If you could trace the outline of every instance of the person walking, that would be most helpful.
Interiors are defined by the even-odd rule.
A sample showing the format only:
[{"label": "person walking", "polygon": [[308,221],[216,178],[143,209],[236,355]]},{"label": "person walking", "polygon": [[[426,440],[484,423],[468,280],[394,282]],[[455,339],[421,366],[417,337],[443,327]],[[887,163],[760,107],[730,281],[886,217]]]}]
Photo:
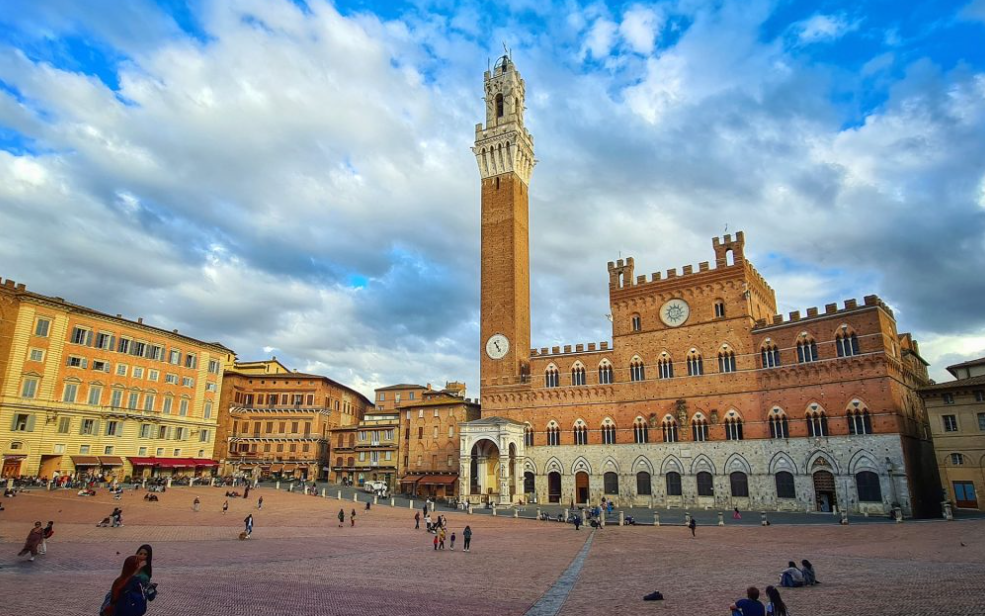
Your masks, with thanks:
[{"label": "person walking", "polygon": [[54,533],[53,527],[54,521],[49,521],[46,527],[43,529],[41,546],[39,552],[42,555],[46,554],[47,543],[47,539],[51,538]]},{"label": "person walking", "polygon": [[36,521],[33,528],[29,532],[25,543],[22,550],[18,554],[19,557],[29,553],[31,554],[29,560],[34,561],[40,546],[43,540],[43,536],[44,530],[40,521]]},{"label": "person walking", "polygon": [[258,500],[258,504],[257,506],[258,510],[262,510],[263,500],[263,496],[261,495]]},{"label": "person walking", "polygon": [[200,509],[200,499],[196,496],[193,502],[193,511],[198,512]]},{"label": "person walking", "polygon": [[429,514],[426,514],[424,519],[425,519],[427,533],[432,531],[432,523],[431,518]]},{"label": "person walking", "polygon": [[438,532],[437,537],[439,541],[439,545],[438,550],[445,550],[445,541],[446,533],[444,528],[439,528]]},{"label": "person walking", "polygon": [[344,509],[340,509],[340,510],[338,514],[339,526],[340,528],[344,526],[344,522],[345,516]]},{"label": "person walking", "polygon": [[696,538],[696,532],[695,534],[696,525],[696,521],[694,517],[691,517],[691,518],[688,524],[688,528],[690,529],[692,536],[692,538]]},{"label": "person walking", "polygon": [[463,551],[468,552],[470,551],[470,547],[472,535],[471,527],[467,525],[463,531],[463,537],[464,541],[463,546]]},{"label": "person walking", "polygon": [[245,526],[245,530],[247,538],[251,536],[253,528],[253,517],[250,513],[244,520]]},{"label": "person walking", "polygon": [[436,533],[433,538],[433,547],[436,552],[438,549],[438,536]]},{"label": "person walking", "polygon": [[733,516],[732,516],[734,520],[741,520],[741,515],[737,506],[734,509]]},{"label": "person walking", "polygon": [[580,530],[581,525],[582,523],[582,519],[580,515],[575,515],[573,518],[573,523],[575,527],[576,530]]},{"label": "person walking", "polygon": [[351,510],[350,517],[350,527],[354,527],[356,516],[356,511],[354,508]]},{"label": "person walking", "polygon": [[450,536],[450,550],[453,551],[455,546],[456,536],[455,532],[453,531]]},{"label": "person walking", "polygon": [[224,515],[227,511],[229,507],[228,498],[227,500],[225,500],[222,508],[222,512]]},{"label": "person walking", "polygon": [[249,497],[250,487],[250,486],[247,482],[245,489],[243,498],[246,499]]},{"label": "person walking", "polygon": [[421,520],[420,512],[415,512],[415,517],[414,515],[415,523],[415,530],[419,529],[420,527],[420,518]]}]

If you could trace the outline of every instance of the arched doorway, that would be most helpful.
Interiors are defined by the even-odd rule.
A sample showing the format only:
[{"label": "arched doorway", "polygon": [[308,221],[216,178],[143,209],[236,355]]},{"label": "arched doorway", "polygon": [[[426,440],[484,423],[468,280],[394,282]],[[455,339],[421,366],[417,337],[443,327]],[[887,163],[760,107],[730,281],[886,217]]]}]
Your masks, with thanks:
[{"label": "arched doorway", "polygon": [[823,512],[833,512],[837,506],[836,490],[834,477],[831,472],[824,470],[820,470],[813,473],[813,480],[817,510]]},{"label": "arched doorway", "polygon": [[475,495],[482,495],[484,501],[494,500],[499,494],[498,474],[500,469],[500,456],[498,446],[489,439],[480,439],[472,448],[470,458],[470,494]]},{"label": "arched doorway", "polygon": [[559,503],[561,499],[561,474],[555,471],[548,474],[548,492],[549,502],[554,503]]},{"label": "arched doorway", "polygon": [[577,503],[589,503],[589,477],[587,472],[580,471],[575,474],[575,499]]},{"label": "arched doorway", "polygon": [[524,493],[529,501],[533,495],[535,491],[535,477],[534,472],[526,471],[523,477]]}]

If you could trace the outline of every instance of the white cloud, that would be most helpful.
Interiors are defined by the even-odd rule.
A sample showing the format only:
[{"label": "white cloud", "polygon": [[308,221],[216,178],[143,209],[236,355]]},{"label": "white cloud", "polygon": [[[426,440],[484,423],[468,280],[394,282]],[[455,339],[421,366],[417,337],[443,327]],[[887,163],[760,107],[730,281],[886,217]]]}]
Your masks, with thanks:
[{"label": "white cloud", "polygon": [[583,57],[590,53],[594,59],[603,59],[608,56],[615,42],[617,30],[617,25],[609,19],[603,18],[598,18],[592,25],[585,39],[582,54]]},{"label": "white cloud", "polygon": [[832,41],[840,38],[849,32],[856,30],[860,26],[860,21],[851,21],[844,15],[834,15],[816,14],[793,26],[801,43],[808,44]]},{"label": "white cloud", "polygon": [[662,25],[662,16],[651,8],[635,5],[624,13],[622,21],[619,26],[619,32],[633,51],[642,54],[649,54],[653,51],[657,33]]}]

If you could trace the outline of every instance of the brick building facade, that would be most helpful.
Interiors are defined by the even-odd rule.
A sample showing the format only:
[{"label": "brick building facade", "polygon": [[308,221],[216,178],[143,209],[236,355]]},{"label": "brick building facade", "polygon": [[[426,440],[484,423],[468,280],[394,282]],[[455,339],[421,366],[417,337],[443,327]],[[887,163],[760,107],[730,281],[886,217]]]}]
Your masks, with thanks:
[{"label": "brick building facade", "polygon": [[472,499],[598,502],[603,496],[626,504],[886,512],[896,503],[907,513],[928,514],[937,510],[939,487],[926,413],[915,389],[927,383],[926,366],[909,334],[898,334],[893,312],[875,296],[784,315],[777,314],[775,293],[746,258],[744,234],[713,239],[714,262],[637,277],[633,258],[608,264],[612,341],[530,349],[529,321],[528,190],[533,158],[532,139],[523,125],[524,81],[506,56],[485,77],[486,125],[476,125],[475,152],[481,176],[482,263],[481,302],[481,397],[483,422],[464,427],[460,447],[460,487]]},{"label": "brick building facade", "polygon": [[244,475],[252,477],[313,480],[328,478],[332,432],[350,426],[355,426],[372,406],[370,401],[354,390],[323,376],[290,371],[275,359],[269,361],[236,363],[225,374],[219,408],[219,422],[216,445],[216,459],[220,461],[222,473],[226,475]]},{"label": "brick building facade", "polygon": [[219,397],[225,366],[233,361],[233,352],[219,344],[204,342],[143,323],[108,314],[30,291],[8,279],[0,287],[0,445],[3,457],[2,475],[52,477],[57,474],[100,474],[122,480],[128,476],[203,474],[212,471]]}]

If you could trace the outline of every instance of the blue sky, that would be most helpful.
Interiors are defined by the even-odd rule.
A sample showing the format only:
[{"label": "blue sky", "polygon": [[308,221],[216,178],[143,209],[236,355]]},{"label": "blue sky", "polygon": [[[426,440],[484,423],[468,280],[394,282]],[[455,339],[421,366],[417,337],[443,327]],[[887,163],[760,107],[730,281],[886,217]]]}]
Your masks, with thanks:
[{"label": "blue sky", "polygon": [[782,310],[797,310],[876,292],[894,307],[901,331],[913,331],[939,379],[944,365],[985,353],[985,127],[985,0],[901,2],[598,2],[511,0],[500,2],[343,2],[271,0],[6,1],[0,24],[0,273],[37,290],[225,343],[246,360],[276,354],[294,367],[324,373],[364,390],[394,382],[464,380],[478,393],[478,176],[469,147],[482,113],[481,74],[507,43],[527,84],[527,120],[539,161],[531,186],[533,344],[547,346],[609,339],[605,261],[632,254],[640,271],[658,271],[711,259],[710,239],[726,228],[746,230],[747,252],[774,287]]}]

